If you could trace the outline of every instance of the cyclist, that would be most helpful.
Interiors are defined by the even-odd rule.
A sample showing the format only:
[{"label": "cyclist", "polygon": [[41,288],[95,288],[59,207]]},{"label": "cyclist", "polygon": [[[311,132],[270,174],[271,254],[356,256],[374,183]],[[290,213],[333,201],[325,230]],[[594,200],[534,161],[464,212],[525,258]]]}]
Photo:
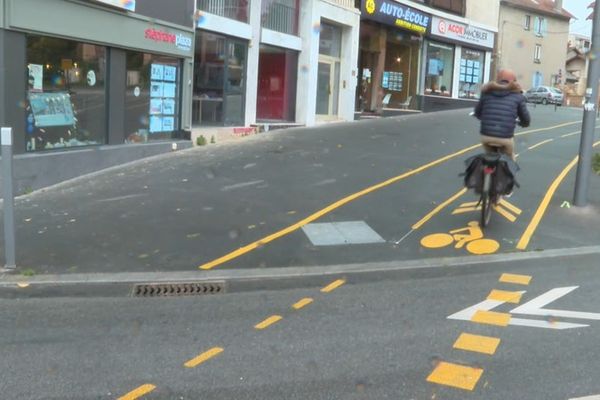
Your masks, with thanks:
[{"label": "cyclist", "polygon": [[482,144],[487,153],[494,147],[500,147],[501,151],[514,160],[514,133],[518,117],[519,126],[526,127],[530,125],[531,119],[527,107],[526,99],[513,71],[508,69],[501,69],[498,73],[496,81],[490,82],[483,86],[480,99],[474,110],[474,114],[481,122],[480,131]]}]

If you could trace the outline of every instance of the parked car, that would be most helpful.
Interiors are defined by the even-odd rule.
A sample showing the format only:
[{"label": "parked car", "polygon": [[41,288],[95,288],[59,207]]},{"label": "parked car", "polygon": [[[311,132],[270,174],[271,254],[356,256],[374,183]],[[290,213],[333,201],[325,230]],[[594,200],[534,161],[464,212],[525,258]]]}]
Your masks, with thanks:
[{"label": "parked car", "polygon": [[553,104],[562,105],[564,97],[563,93],[558,89],[553,87],[545,86],[541,86],[532,88],[525,92],[525,96],[528,102],[538,103],[545,104]]}]

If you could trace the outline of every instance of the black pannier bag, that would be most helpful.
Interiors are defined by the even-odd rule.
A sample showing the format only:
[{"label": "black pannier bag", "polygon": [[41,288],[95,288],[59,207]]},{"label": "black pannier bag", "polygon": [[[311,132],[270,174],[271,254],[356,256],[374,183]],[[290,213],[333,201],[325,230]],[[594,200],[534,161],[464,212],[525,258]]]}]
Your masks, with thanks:
[{"label": "black pannier bag", "polygon": [[[516,174],[520,169],[517,163],[502,153],[498,161],[495,174],[492,183],[491,194],[502,195],[512,192],[514,186],[520,187],[516,179]],[[480,154],[471,157],[465,160],[466,171],[459,175],[464,177],[464,186],[469,189],[473,189],[477,194],[481,194],[483,187],[483,175],[485,154]]]}]

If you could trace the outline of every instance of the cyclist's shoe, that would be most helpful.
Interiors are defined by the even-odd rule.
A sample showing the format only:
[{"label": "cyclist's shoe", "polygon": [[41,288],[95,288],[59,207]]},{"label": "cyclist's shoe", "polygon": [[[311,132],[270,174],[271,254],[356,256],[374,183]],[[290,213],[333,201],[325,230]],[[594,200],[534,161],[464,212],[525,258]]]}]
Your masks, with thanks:
[{"label": "cyclist's shoe", "polygon": [[508,193],[503,195],[502,197],[506,198],[510,198],[513,195],[514,191],[512,190]]}]

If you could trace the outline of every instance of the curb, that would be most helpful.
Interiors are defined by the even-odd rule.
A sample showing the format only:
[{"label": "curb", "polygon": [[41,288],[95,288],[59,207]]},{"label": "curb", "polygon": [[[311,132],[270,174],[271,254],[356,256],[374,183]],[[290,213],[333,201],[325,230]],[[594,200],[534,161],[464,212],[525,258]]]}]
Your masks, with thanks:
[{"label": "curb", "polygon": [[311,287],[322,285],[326,279],[345,278],[349,283],[372,282],[393,279],[430,278],[492,271],[497,265],[515,262],[600,254],[600,246],[585,247],[490,255],[422,259],[399,261],[340,265],[229,270],[209,271],[107,273],[44,275],[28,278],[6,274],[0,274],[0,298],[9,299],[55,297],[133,297],[133,289],[137,284],[159,284],[222,283],[226,293],[265,290],[276,290]]}]

